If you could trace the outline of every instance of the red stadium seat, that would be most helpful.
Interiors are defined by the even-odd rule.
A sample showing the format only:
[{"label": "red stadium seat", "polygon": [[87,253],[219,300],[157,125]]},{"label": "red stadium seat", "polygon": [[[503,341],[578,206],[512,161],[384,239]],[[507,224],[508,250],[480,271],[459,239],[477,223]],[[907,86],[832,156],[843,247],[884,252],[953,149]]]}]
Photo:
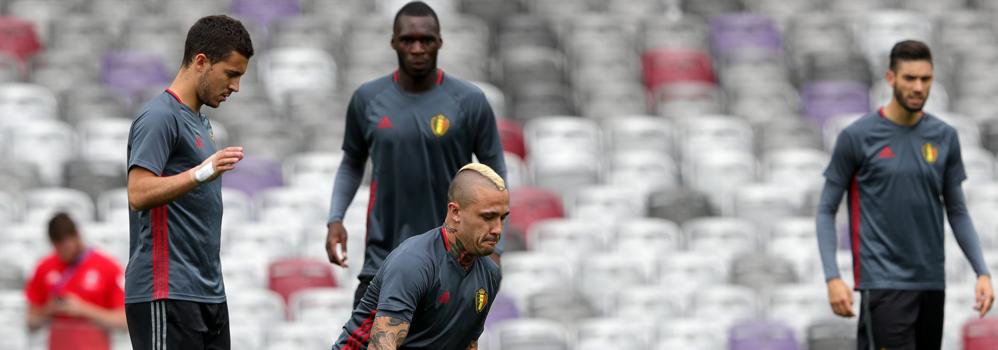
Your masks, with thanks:
[{"label": "red stadium seat", "polygon": [[32,23],[15,17],[0,17],[0,52],[5,52],[17,58],[23,62],[42,49],[40,41]]},{"label": "red stadium seat", "polygon": [[992,318],[986,318],[982,319],[973,319],[964,324],[962,332],[964,345],[963,349],[970,350],[998,349],[998,319]]},{"label": "red stadium seat", "polygon": [[659,86],[670,83],[683,82],[702,82],[715,83],[716,81],[712,66],[711,59],[708,53],[702,50],[673,48],[654,49],[644,52],[641,57],[644,82],[648,91],[655,91]]},{"label": "red stadium seat", "polygon": [[268,288],[281,295],[286,304],[291,295],[300,290],[316,287],[336,287],[337,285],[331,265],[327,261],[305,258],[289,258],[273,261],[268,268]]},{"label": "red stadium seat", "polygon": [[513,120],[505,118],[496,118],[499,133],[502,145],[504,150],[517,155],[522,159],[527,159],[522,126],[517,122]]},{"label": "red stadium seat", "polygon": [[545,219],[556,218],[564,218],[564,212],[561,198],[556,194],[539,188],[521,187],[512,190],[510,196],[510,205],[512,214],[509,219],[509,224],[512,229],[525,235],[533,224]]}]

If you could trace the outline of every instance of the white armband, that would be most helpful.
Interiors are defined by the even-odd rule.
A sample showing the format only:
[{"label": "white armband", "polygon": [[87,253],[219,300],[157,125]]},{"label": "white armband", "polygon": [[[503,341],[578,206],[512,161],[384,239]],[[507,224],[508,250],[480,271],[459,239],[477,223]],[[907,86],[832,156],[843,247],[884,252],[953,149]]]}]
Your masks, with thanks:
[{"label": "white armband", "polygon": [[195,181],[199,183],[203,183],[209,179],[215,173],[214,170],[213,162],[209,162],[208,164],[204,165],[196,170],[194,174]]}]

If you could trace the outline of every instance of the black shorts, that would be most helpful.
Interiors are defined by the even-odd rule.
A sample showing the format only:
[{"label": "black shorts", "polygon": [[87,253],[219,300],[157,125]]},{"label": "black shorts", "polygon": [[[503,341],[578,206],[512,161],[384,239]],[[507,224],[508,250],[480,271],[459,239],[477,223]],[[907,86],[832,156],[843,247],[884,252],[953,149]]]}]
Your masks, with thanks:
[{"label": "black shorts", "polygon": [[858,328],[857,350],[877,349],[904,350],[940,349],[942,344],[945,295],[943,291],[867,290],[862,292],[861,310]]},{"label": "black shorts", "polygon": [[129,334],[133,350],[202,350],[230,350],[229,318],[226,303],[212,304],[175,300],[159,300],[150,302],[126,304],[125,309]]}]

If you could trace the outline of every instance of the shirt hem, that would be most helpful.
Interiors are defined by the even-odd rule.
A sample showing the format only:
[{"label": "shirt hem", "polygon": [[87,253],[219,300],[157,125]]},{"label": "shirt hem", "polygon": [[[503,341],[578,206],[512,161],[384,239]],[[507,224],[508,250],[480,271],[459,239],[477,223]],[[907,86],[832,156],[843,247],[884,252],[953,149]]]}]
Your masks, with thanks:
[{"label": "shirt hem", "polygon": [[946,290],[945,282],[875,282],[873,283],[865,282],[855,288],[858,290],[875,290],[879,289],[896,290]]},{"label": "shirt hem", "polygon": [[224,303],[227,301],[225,295],[213,297],[198,296],[171,292],[167,298],[153,298],[152,296],[130,297],[125,298],[125,304],[129,304],[149,302],[160,300],[179,300],[199,303],[216,304]]}]

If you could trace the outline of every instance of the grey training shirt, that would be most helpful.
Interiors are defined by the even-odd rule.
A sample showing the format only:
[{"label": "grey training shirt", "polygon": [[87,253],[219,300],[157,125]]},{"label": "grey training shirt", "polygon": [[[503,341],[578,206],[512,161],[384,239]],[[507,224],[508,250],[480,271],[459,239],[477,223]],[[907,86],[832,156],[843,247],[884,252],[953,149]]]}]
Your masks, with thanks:
[{"label": "grey training shirt", "polygon": [[397,72],[364,84],[355,91],[348,106],[343,151],[353,159],[363,160],[370,156],[373,171],[367,217],[367,228],[364,266],[360,274],[362,278],[374,276],[390,252],[407,238],[437,226],[446,217],[447,193],[452,178],[461,167],[471,162],[473,153],[484,164],[489,166],[506,179],[506,166],[494,115],[483,92],[476,86],[438,71],[436,84],[431,90],[418,94],[407,93],[397,85]]},{"label": "grey training shirt", "polygon": [[[913,126],[903,126],[893,123],[876,111],[863,117],[845,129],[839,136],[829,165],[824,174],[828,182],[847,190],[855,285],[855,289],[941,290],[945,288],[944,245],[944,203],[942,199],[947,190],[956,192],[948,195],[949,205],[963,206],[959,186],[966,178],[956,130],[928,112]],[[973,228],[964,210],[950,211],[958,216],[961,224],[953,227],[958,239],[979,274],[987,274]],[[834,227],[832,223],[838,196],[822,194],[823,209],[819,211],[819,236],[834,237]],[[823,262],[827,279],[837,277],[837,268],[834,264],[832,241],[819,238],[823,249]]]},{"label": "grey training shirt", "polygon": [[367,349],[374,317],[390,316],[410,323],[408,335],[399,349],[453,350],[464,350],[483,333],[485,319],[498,291],[501,279],[499,267],[488,257],[478,257],[467,272],[449,251],[445,230],[439,227],[405,241],[389,255],[371,283],[334,346],[333,350],[360,350]]},{"label": "grey training shirt", "polygon": [[[221,181],[217,179],[195,187],[192,191],[165,205],[142,211],[130,211],[130,253],[126,270],[125,303],[137,303],[163,299],[172,299],[206,303],[220,303],[226,301],[219,256],[222,212]],[[195,167],[216,152],[211,126],[204,116],[196,114],[169,90],[146,103],[131,127],[128,144],[128,168],[141,167],[159,176],[171,176]]]}]

